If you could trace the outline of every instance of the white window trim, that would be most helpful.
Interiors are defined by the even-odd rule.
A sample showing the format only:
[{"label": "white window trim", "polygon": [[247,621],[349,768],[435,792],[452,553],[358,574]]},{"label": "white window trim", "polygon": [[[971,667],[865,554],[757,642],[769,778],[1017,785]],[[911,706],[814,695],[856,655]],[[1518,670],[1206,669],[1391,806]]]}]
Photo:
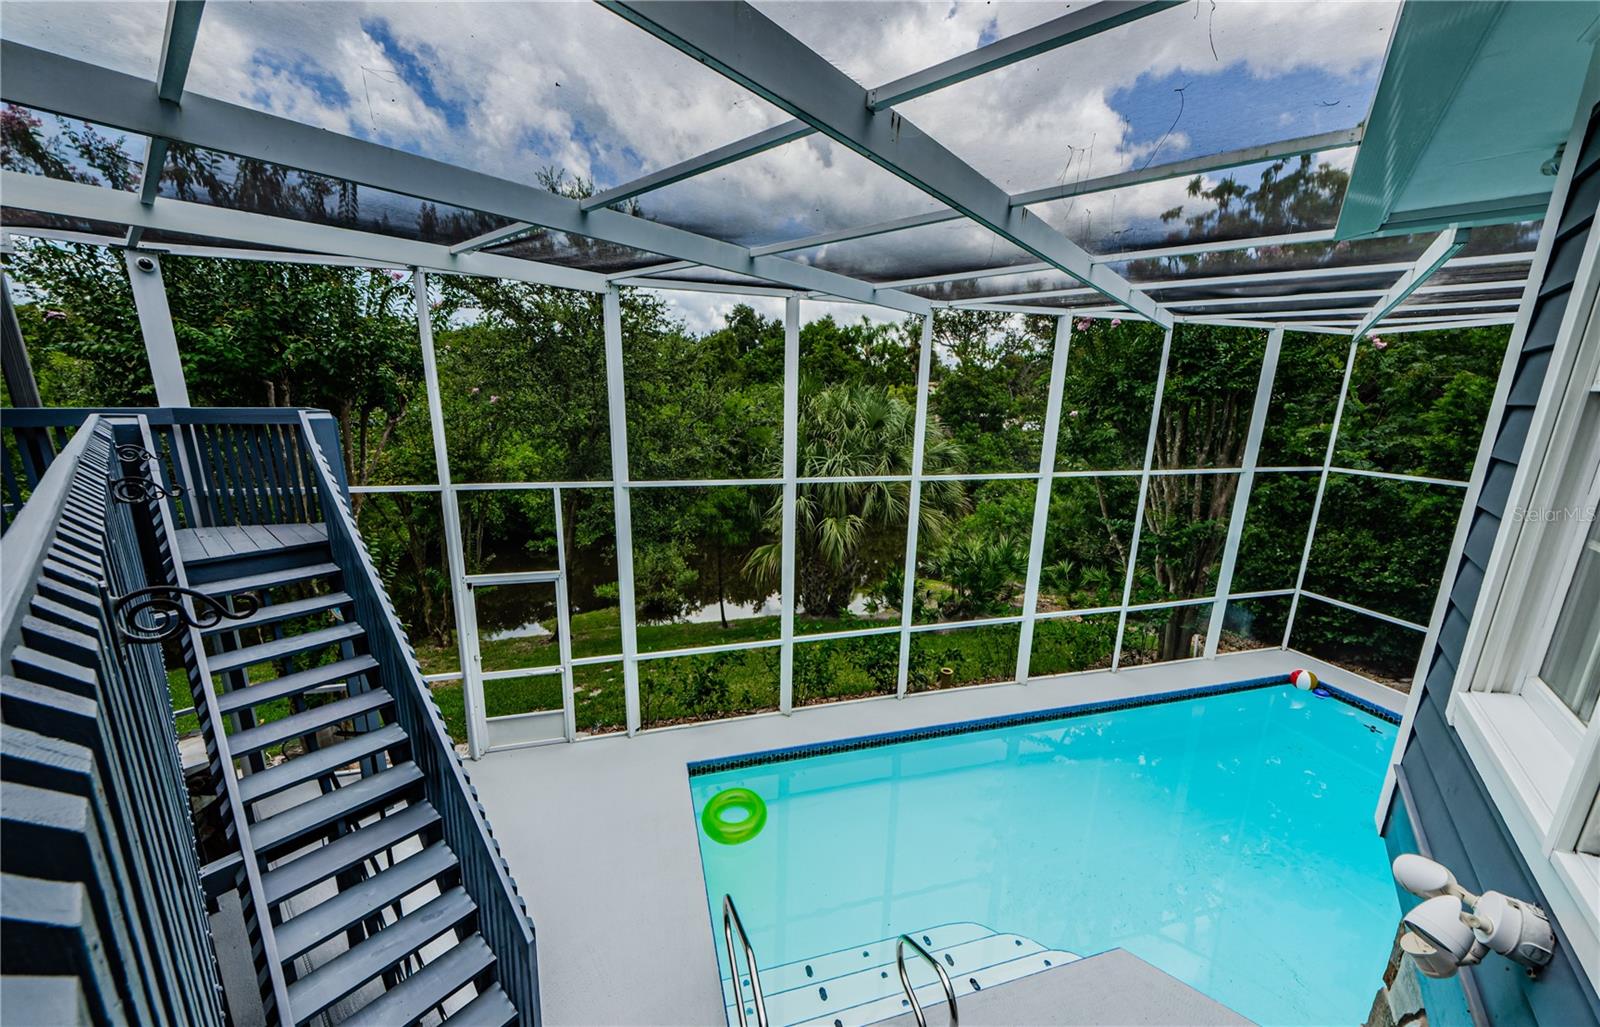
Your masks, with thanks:
[{"label": "white window trim", "polygon": [[[1600,438],[1587,437],[1579,428],[1600,376],[1600,312],[1595,308],[1600,276],[1600,223],[1589,235],[1511,489],[1503,525],[1489,561],[1446,714],[1574,951],[1577,963],[1600,988],[1600,858],[1573,852],[1583,821],[1600,786],[1600,712],[1585,726],[1537,676],[1590,526],[1580,512],[1592,511],[1600,496]],[[1574,511],[1574,516],[1528,517],[1527,511]]]}]

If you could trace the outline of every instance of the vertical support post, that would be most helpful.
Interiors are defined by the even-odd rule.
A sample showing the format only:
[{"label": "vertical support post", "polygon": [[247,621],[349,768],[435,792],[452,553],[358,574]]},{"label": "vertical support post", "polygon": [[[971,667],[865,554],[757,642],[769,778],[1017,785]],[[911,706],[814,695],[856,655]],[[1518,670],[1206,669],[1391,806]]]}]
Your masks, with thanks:
[{"label": "vertical support post", "polygon": [[1284,330],[1280,327],[1270,330],[1258,382],[1239,482],[1237,487],[1208,630],[1204,655],[1208,659],[1214,658],[1217,653],[1249,501],[1259,460],[1259,450],[1272,393]]},{"label": "vertical support post", "polygon": [[919,346],[913,449],[907,508],[907,537],[901,609],[900,649],[897,673],[897,696],[903,698],[908,692],[912,614],[915,590],[920,510],[933,340],[933,312],[924,316]]},{"label": "vertical support post", "polygon": [[563,705],[563,732],[567,741],[576,740],[575,708],[575,685],[572,661],[570,617],[571,613],[562,500],[562,489],[558,486],[552,490],[554,522],[559,578],[557,583],[558,645],[561,670]]},{"label": "vertical support post", "polygon": [[615,517],[620,629],[624,660],[623,665],[627,733],[631,736],[640,729],[641,721],[636,629],[636,614],[631,517],[631,503],[620,303],[620,291],[614,284],[606,290],[603,300],[604,343]]},{"label": "vertical support post", "polygon": [[129,251],[124,254],[127,271],[155,388],[157,405],[167,407],[189,407],[190,402],[177,345],[158,255]]},{"label": "vertical support post", "polygon": [[1303,585],[1315,536],[1317,524],[1336,447],[1338,434],[1349,391],[1357,351],[1361,336],[1355,336],[1351,340],[1338,398],[1311,515],[1282,642],[1282,648],[1288,648],[1303,591]]},{"label": "vertical support post", "polygon": [[1054,469],[1064,386],[1064,376],[1070,348],[1071,316],[1064,315],[1057,318],[1040,457],[1039,470],[1023,602],[1023,611],[1016,666],[1016,680],[1023,684],[1029,680],[1032,642],[1034,636],[1043,551],[1054,478]]},{"label": "vertical support post", "polygon": [[426,273],[413,268],[413,287],[429,417],[444,528],[444,539],[457,639],[458,657],[463,675],[463,697],[467,726],[469,755],[474,759],[480,758],[488,745],[481,670],[477,659],[476,624],[472,609],[473,597],[467,584],[458,499],[452,483],[432,329]]},{"label": "vertical support post", "polygon": [[9,275],[0,272],[0,315],[0,366],[12,405],[16,407],[39,407],[43,405],[16,314],[9,286]]},{"label": "vertical support post", "polygon": [[1122,644],[1137,566],[1138,550],[1147,500],[1154,448],[1158,432],[1174,329],[1168,326],[1165,331],[1161,358],[1147,437],[1147,443],[1140,480],[1135,520],[1128,555],[1128,561],[1111,666],[1113,672],[1119,669]]},{"label": "vertical support post", "polygon": [[798,598],[795,594],[798,448],[800,297],[790,295],[785,304],[785,335],[783,397],[782,486],[781,589],[780,682],[780,711],[787,715],[793,710],[793,669],[795,612]]}]

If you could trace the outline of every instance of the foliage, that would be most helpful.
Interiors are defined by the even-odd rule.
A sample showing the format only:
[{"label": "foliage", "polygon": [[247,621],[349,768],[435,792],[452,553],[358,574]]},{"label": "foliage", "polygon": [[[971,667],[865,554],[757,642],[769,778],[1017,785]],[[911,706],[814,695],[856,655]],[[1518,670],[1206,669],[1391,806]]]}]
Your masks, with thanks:
[{"label": "foliage", "polygon": [[[439,277],[429,298],[450,467],[456,482],[563,482],[558,511],[551,490],[478,488],[459,494],[464,554],[469,573],[568,563],[574,654],[607,658],[621,650],[610,408],[600,297],[512,282]],[[1155,467],[1223,472],[1151,477],[1134,561],[1138,475],[1053,479],[1040,570],[1040,610],[1060,613],[1119,605],[1130,567],[1136,603],[1207,596],[1216,585],[1266,340],[1262,330],[1181,325],[1174,334],[1159,411],[1154,402],[1165,333],[1150,324],[1081,319],[1071,326],[1055,464],[1063,472],[1139,470],[1152,434]],[[1016,625],[932,629],[932,622],[1018,613],[1031,536],[1056,321],[1042,317],[943,308],[935,318],[913,596],[912,688],[1010,679],[1016,663]],[[165,257],[162,267],[190,392],[197,405],[319,405],[337,413],[355,483],[428,483],[437,479],[410,279],[386,271]],[[802,479],[795,493],[795,584],[799,634],[880,626],[901,619],[916,412],[920,325],[820,318],[801,326],[797,457]],[[656,294],[625,289],[621,300],[628,464],[633,480],[773,479],[782,475],[784,327],[748,306],[735,306],[713,332],[690,333]],[[777,618],[751,615],[782,580],[782,493],[775,485],[631,488],[635,612],[641,653],[778,637]],[[1335,461],[1342,466],[1461,479],[1469,472],[1504,350],[1504,330],[1401,335],[1359,348]],[[19,315],[46,403],[147,406],[154,395],[122,262],[89,246],[20,243],[6,264],[18,287]],[[1425,621],[1460,491],[1334,475],[1328,486],[1306,586],[1407,619]],[[450,240],[477,227],[468,213],[404,207],[403,200],[266,164],[174,147],[163,175],[163,193],[325,223],[363,225],[400,211],[415,237]],[[458,669],[438,495],[358,496],[361,531],[430,671]],[[1344,172],[1298,157],[1272,163],[1258,181],[1198,179],[1189,188],[1206,213],[1170,218],[1172,237],[1265,235],[1324,224],[1343,195]],[[1280,355],[1261,449],[1264,468],[1322,464],[1349,340],[1289,332]],[[769,708],[776,703],[776,647],[643,661],[639,668],[647,724]],[[8,107],[2,111],[5,167],[129,189],[142,168],[96,129]],[[1235,584],[1238,589],[1293,587],[1304,545],[1316,475],[1257,474]],[[894,692],[899,666],[897,634],[803,642],[795,648],[795,698],[802,703]],[[1415,659],[1414,634],[1322,612],[1298,619],[1293,645],[1391,670]],[[1116,616],[1056,616],[1035,624],[1033,674],[1105,666],[1114,644]],[[484,659],[501,668],[550,666],[557,657],[547,639],[498,632],[554,613],[479,602]],[[1208,606],[1130,619],[1130,659],[1186,657]],[[624,719],[619,671],[609,663],[577,668],[580,730],[614,730]],[[502,681],[489,701],[501,713],[560,704],[555,676]],[[1141,262],[1128,272],[1145,277],[1241,270],[1236,251]],[[1336,264],[1337,244],[1249,255],[1248,260]],[[608,260],[604,245],[535,232],[524,240],[530,256],[572,244]],[[547,170],[540,182],[570,196],[590,186]],[[459,714],[459,687],[437,689],[448,718]],[[1374,241],[1404,257],[1417,240]],[[1026,473],[1021,481],[954,478]]]}]

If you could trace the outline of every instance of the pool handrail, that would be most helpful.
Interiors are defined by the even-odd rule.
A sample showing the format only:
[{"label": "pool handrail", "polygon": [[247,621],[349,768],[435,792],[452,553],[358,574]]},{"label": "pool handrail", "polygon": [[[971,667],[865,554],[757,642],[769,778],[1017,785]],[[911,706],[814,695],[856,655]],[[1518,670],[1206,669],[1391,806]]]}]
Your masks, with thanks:
[{"label": "pool handrail", "polygon": [[736,1012],[740,1027],[748,1027],[746,1010],[739,979],[738,963],[735,955],[734,936],[736,931],[748,968],[754,1009],[758,1027],[769,1027],[759,977],[759,970],[754,951],[738,913],[731,894],[724,894],[723,919],[724,939],[729,965]]},{"label": "pool handrail", "polygon": [[896,943],[896,961],[899,978],[918,1027],[927,1027],[926,1017],[910,982],[905,960],[905,946],[908,942],[915,951],[933,967],[943,988],[949,1010],[949,1027],[959,1027],[959,1017],[956,995],[951,981],[937,959],[921,944],[907,934],[901,934]]}]

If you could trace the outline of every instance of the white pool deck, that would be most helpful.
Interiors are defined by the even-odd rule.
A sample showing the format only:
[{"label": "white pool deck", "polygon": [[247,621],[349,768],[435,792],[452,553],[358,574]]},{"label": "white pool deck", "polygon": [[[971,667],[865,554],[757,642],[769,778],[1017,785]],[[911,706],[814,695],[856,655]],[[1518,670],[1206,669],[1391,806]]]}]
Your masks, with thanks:
[{"label": "white pool deck", "polygon": [[721,722],[491,753],[468,768],[536,925],[543,1022],[550,1025],[715,1025],[725,1023],[719,978],[685,766],[692,761],[972,719],[1158,693],[1267,676],[1306,666],[1329,684],[1399,713],[1405,707],[1405,695],[1300,653],[1273,649],[1227,654],[1217,658],[1036,679],[1025,685],[1005,684],[854,701]]}]

